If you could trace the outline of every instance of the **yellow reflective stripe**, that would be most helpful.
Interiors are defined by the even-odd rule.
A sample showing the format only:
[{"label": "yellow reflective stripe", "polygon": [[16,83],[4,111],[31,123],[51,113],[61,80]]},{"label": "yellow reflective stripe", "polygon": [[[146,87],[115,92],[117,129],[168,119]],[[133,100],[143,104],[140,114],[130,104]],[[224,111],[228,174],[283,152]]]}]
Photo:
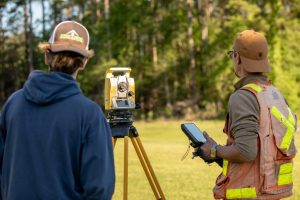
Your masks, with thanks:
[{"label": "yellow reflective stripe", "polygon": [[226,176],[227,175],[228,167],[228,160],[223,159],[223,175]]},{"label": "yellow reflective stripe", "polygon": [[261,92],[262,90],[262,89],[259,85],[252,83],[250,84],[248,84],[242,87],[245,88],[247,87],[252,89],[256,91],[257,92]]},{"label": "yellow reflective stripe", "polygon": [[255,198],[257,197],[256,193],[256,189],[253,187],[251,188],[247,188],[231,189],[227,189],[226,192],[226,197],[227,199],[231,199],[248,198]]},{"label": "yellow reflective stripe", "polygon": [[279,174],[282,175],[280,174],[285,174],[292,173],[293,165],[292,163],[287,163],[280,165],[280,167]]},{"label": "yellow reflective stripe", "polygon": [[288,120],[294,127],[295,125],[295,120],[293,115],[289,107],[288,109],[289,113]]},{"label": "yellow reflective stripe", "polygon": [[284,115],[276,108],[278,107],[272,106],[271,111],[272,114],[281,122],[285,121],[286,119]]},{"label": "yellow reflective stripe", "polygon": [[292,182],[292,173],[288,173],[290,174],[283,174],[278,176],[278,183],[279,187],[281,185],[291,184]]},{"label": "yellow reflective stripe", "polygon": [[278,121],[280,121],[287,129],[285,134],[280,145],[280,148],[283,149],[288,149],[290,145],[294,135],[295,129],[295,123],[294,118],[289,108],[288,107],[289,113],[288,119],[274,106],[272,106],[271,111],[271,112],[275,117]]},{"label": "yellow reflective stripe", "polygon": [[288,128],[289,127],[294,129],[295,128],[293,124],[293,121],[292,123],[288,120],[286,118],[277,108],[278,107],[272,106],[271,111],[272,114],[284,125]]},{"label": "yellow reflective stripe", "polygon": [[280,148],[283,149],[289,149],[289,147],[292,141],[294,134],[294,130],[292,130],[288,128],[287,132],[286,130],[285,136],[284,136],[282,141],[280,145]]},{"label": "yellow reflective stripe", "polygon": [[280,165],[280,166],[278,178],[278,185],[280,185],[291,184],[292,182],[292,176],[293,164],[291,163],[287,163]]}]

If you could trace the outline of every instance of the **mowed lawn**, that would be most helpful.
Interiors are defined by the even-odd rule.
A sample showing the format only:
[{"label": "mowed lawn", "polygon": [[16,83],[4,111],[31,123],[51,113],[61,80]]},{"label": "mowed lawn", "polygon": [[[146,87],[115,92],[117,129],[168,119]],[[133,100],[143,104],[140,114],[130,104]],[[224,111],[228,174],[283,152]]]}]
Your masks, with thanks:
[{"label": "mowed lawn", "polygon": [[[187,150],[188,140],[181,131],[180,126],[184,121],[156,121],[154,122],[135,122],[134,124],[138,130],[144,147],[150,160],[163,191],[167,199],[174,200],[200,200],[213,199],[212,190],[216,178],[221,171],[221,168],[215,164],[208,165],[199,158],[191,159],[192,147],[189,154],[185,160],[181,162],[181,158]],[[146,176],[135,152],[132,144],[129,140],[129,167],[128,200],[139,200],[156,199],[147,180]],[[118,200],[123,198],[123,146],[123,139],[118,139],[115,151],[116,176],[116,187],[113,199]],[[224,144],[226,140],[226,136],[222,133],[223,121],[213,120],[207,121],[196,121],[197,126],[206,131],[220,144]],[[294,196],[288,199],[300,199],[300,152],[294,160]],[[295,136],[297,148],[300,151],[300,134],[298,131]]]}]

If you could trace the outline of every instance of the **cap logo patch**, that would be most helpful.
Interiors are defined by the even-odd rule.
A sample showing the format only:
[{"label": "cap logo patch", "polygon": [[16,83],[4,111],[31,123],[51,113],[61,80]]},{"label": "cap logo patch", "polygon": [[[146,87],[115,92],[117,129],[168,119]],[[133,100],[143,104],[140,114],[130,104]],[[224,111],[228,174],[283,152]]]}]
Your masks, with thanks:
[{"label": "cap logo patch", "polygon": [[59,38],[62,39],[66,39],[73,40],[83,43],[83,38],[79,36],[75,30],[72,30],[68,32],[63,34],[60,34]]}]

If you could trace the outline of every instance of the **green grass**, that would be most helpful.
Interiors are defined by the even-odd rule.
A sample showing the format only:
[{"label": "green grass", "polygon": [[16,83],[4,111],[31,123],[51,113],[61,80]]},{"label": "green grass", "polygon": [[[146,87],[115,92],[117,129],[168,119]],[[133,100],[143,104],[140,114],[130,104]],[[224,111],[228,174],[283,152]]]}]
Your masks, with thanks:
[{"label": "green grass", "polygon": [[[214,164],[208,165],[198,158],[191,159],[192,148],[189,154],[185,160],[181,162],[181,158],[187,149],[188,141],[182,132],[179,125],[185,121],[156,121],[154,122],[134,122],[137,128],[144,147],[151,162],[153,168],[164,193],[167,199],[175,200],[192,199],[213,199],[212,191],[217,175],[221,172],[221,168]],[[155,197],[145,175],[130,141],[129,146],[129,169],[128,199],[133,200],[140,200],[155,199]],[[118,200],[123,198],[123,139],[118,139],[115,151],[116,177],[116,187],[113,199]],[[195,122],[201,129],[207,131],[219,144],[225,144],[226,140],[226,136],[222,133],[223,121],[211,120],[209,121],[197,121]],[[294,161],[294,196],[288,199],[300,199],[300,152]],[[297,149],[300,150],[300,132],[295,135]]]}]

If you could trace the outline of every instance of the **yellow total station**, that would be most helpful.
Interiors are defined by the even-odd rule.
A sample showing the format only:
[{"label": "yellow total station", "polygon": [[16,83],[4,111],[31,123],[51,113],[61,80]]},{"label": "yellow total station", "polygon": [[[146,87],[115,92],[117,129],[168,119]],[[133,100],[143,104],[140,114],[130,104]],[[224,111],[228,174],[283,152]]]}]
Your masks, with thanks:
[{"label": "yellow total station", "polygon": [[105,86],[105,109],[108,110],[122,110],[135,109],[135,88],[134,79],[130,77],[131,68],[123,67],[119,67],[115,68],[110,68],[110,69],[106,71]]}]

